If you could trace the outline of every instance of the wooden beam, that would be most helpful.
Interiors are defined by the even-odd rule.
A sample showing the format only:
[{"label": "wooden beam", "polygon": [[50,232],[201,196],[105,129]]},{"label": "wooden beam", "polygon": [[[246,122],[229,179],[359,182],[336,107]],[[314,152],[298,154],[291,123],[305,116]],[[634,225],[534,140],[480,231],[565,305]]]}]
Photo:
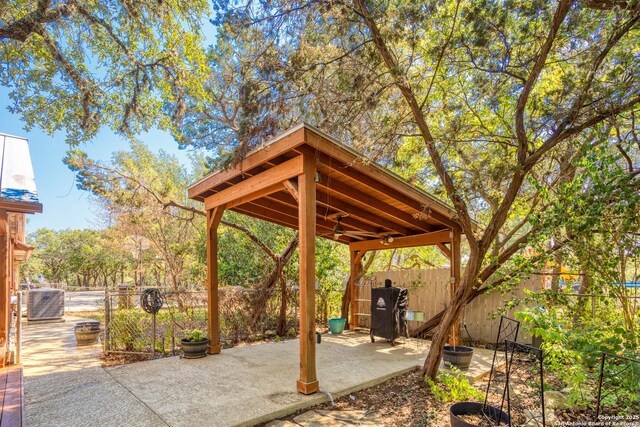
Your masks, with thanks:
[{"label": "wooden beam", "polygon": [[[285,216],[297,226],[298,220],[298,208],[294,208],[271,199],[261,199],[259,200],[255,200],[246,205],[259,207],[263,213],[272,217],[280,217]],[[334,223],[320,218],[316,218],[316,230],[318,234],[332,236],[335,224]]]},{"label": "wooden beam", "polygon": [[0,201],[0,210],[4,210],[8,212],[17,213],[26,213],[31,214],[36,213],[40,213],[44,210],[42,204],[38,203],[34,203],[18,201],[8,201]]},{"label": "wooden beam", "polygon": [[381,239],[376,239],[358,242],[354,242],[350,243],[350,250],[355,251],[376,250],[391,249],[422,246],[435,245],[439,243],[444,243],[450,241],[449,230],[442,230],[423,234],[394,238],[393,241],[387,244],[381,243]]},{"label": "wooden beam", "polygon": [[[316,189],[316,199],[318,203],[330,208],[349,213],[350,217],[343,219],[343,225],[350,226],[359,231],[380,232],[380,229],[385,229],[405,235],[410,234],[409,230],[395,222],[347,203],[321,192]],[[282,183],[292,198],[286,197],[286,193],[275,191],[268,191],[263,194],[268,199],[276,200],[297,209],[298,203],[298,194],[297,184],[292,178]],[[248,197],[231,205],[227,203],[227,209],[230,209],[247,201],[254,200],[263,196],[259,194],[254,197]],[[245,174],[252,177],[268,170],[260,165]],[[322,213],[318,211],[318,218],[322,218]],[[239,180],[240,177],[235,177],[231,182]],[[266,163],[274,167],[279,164]],[[227,188],[231,188],[233,184],[229,184]]]},{"label": "wooden beam", "polygon": [[244,204],[252,201],[286,189],[282,182],[274,185],[252,193],[246,196],[241,197],[229,203],[225,204],[226,209],[230,209],[236,206]]},{"label": "wooden beam", "polygon": [[[461,233],[454,229],[451,233],[451,241],[450,245],[451,249],[450,268],[451,283],[450,290],[450,297],[452,302],[460,283],[461,267]],[[460,345],[461,325],[461,318],[459,315],[455,320],[449,339],[449,345]]]},{"label": "wooden beam", "polygon": [[315,232],[316,224],[315,175],[316,171],[314,157],[304,156],[304,173],[298,177],[299,200],[299,254],[300,324],[300,377],[296,384],[298,393],[311,394],[318,391],[319,385],[316,374],[315,327]]},{"label": "wooden beam", "polygon": [[221,220],[225,207],[224,205],[207,211],[207,273],[208,295],[207,303],[208,315],[208,334],[210,342],[208,352],[210,354],[218,354],[221,350],[219,328],[219,306],[218,283],[218,226]]},{"label": "wooden beam", "polygon": [[410,214],[388,204],[382,202],[376,197],[358,190],[343,182],[336,180],[328,180],[326,175],[323,174],[318,185],[328,191],[331,198],[338,198],[345,199],[366,205],[370,211],[390,217],[404,225],[418,230],[427,231],[433,231],[433,226],[423,221],[416,219]]},{"label": "wooden beam", "polygon": [[378,227],[387,229],[400,234],[405,235],[410,234],[408,228],[401,225],[396,222],[387,219],[361,208],[343,201],[335,197],[331,197],[327,194],[317,190],[317,200],[318,204],[343,212],[348,213],[352,217],[365,221]]},{"label": "wooden beam", "polygon": [[[254,202],[235,207],[232,210],[236,212],[262,220],[297,230],[299,225],[297,217],[292,221],[291,217],[285,215],[273,216],[273,211],[258,205]],[[332,230],[324,229],[321,230],[317,224],[317,236],[341,243],[348,244],[354,240],[344,235],[337,240],[333,239],[332,234]]]},{"label": "wooden beam", "polygon": [[210,196],[205,199],[205,209],[209,210],[221,205],[231,203],[243,197],[249,197],[260,193],[261,191],[275,186],[290,178],[300,175],[302,173],[303,161],[302,156],[298,156],[252,177],[246,179],[236,184]]},{"label": "wooden beam", "polygon": [[[377,233],[381,231],[381,227],[364,222],[358,219],[354,216],[350,214],[349,216],[342,219],[342,224],[347,227],[344,229],[352,229],[358,231],[366,231],[374,233]],[[297,210],[297,203],[285,193],[284,192],[271,194],[265,198],[286,206],[293,207]],[[327,221],[325,217],[326,213],[326,209],[321,209],[316,211],[317,215],[317,226],[321,226],[325,224],[333,230],[335,223]],[[322,198],[326,198],[327,196],[316,189],[316,197],[317,205],[327,206],[320,202]]]},{"label": "wooden beam", "polygon": [[215,172],[192,185],[188,189],[188,197],[194,199],[202,198],[202,194],[213,188],[221,183],[232,179],[257,166],[275,158],[283,153],[304,143],[305,140],[304,129],[300,127],[288,133],[278,136],[277,140],[271,141],[259,149],[251,153],[244,159],[238,163],[224,170]]},{"label": "wooden beam", "polygon": [[437,246],[445,256],[449,259],[451,259],[452,256],[451,251],[444,243],[436,243]]},{"label": "wooden beam", "polygon": [[299,203],[299,199],[298,186],[296,182],[290,179],[283,182],[284,186],[291,195],[295,200],[295,201]]},{"label": "wooden beam", "polygon": [[[431,206],[434,220],[440,221],[449,228],[460,228],[459,224],[449,219],[455,211],[436,198],[415,188],[399,177],[395,176],[389,171],[377,165],[364,163],[359,156],[329,137],[320,134],[313,129],[306,127],[305,132],[305,142],[310,148],[315,149],[316,155],[321,162],[327,164],[321,155],[325,154],[331,159],[328,166],[337,168],[337,172],[357,170],[363,173],[378,182],[415,202],[420,212],[423,205]],[[394,196],[397,200],[402,201],[400,196]]]},{"label": "wooden beam", "polygon": [[[328,156],[320,154],[319,157],[325,166],[329,167],[338,173],[355,180],[380,194],[391,198],[415,210],[420,214],[416,219],[423,221],[429,218],[449,228],[460,228],[460,226],[448,216],[441,213],[434,208],[437,202],[428,200],[424,195],[421,201],[415,199],[402,192],[388,186],[379,181],[372,178],[366,173],[360,171],[355,168],[327,158]],[[326,160],[328,164],[324,163]]]}]

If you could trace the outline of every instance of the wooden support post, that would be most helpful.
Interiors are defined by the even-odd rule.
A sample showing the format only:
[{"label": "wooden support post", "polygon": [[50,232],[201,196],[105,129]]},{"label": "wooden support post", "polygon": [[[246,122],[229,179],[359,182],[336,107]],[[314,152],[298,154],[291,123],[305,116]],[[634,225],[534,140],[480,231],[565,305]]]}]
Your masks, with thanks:
[{"label": "wooden support post", "polygon": [[[454,295],[459,286],[460,282],[461,269],[460,265],[461,259],[461,252],[460,248],[461,242],[461,236],[460,232],[452,229],[451,234],[450,253],[451,251],[450,264],[451,287],[450,288],[451,302],[453,302]],[[449,337],[449,345],[460,345],[461,323],[461,319],[459,315],[455,321]]]},{"label": "wooden support post", "polygon": [[10,239],[7,212],[0,209],[0,366],[5,366],[9,337],[10,290],[9,288],[11,279],[10,262],[9,258],[10,254],[9,249]]},{"label": "wooden support post", "polygon": [[350,308],[350,317],[349,326],[350,330],[355,330],[358,324],[359,319],[357,314],[359,305],[358,303],[359,295],[357,284],[358,280],[362,273],[362,259],[366,251],[350,251],[351,256],[349,282]]},{"label": "wooden support post", "polygon": [[219,329],[219,307],[218,284],[218,226],[221,220],[224,209],[224,205],[207,211],[207,273],[208,295],[207,303],[208,315],[208,336],[210,340],[208,354],[217,354],[221,352]]},{"label": "wooden support post", "polygon": [[358,272],[358,264],[356,263],[357,251],[350,251],[350,266],[349,285],[350,305],[350,311],[349,330],[356,330],[358,320],[357,317],[358,302],[357,301],[358,297],[357,293],[356,284]]},{"label": "wooden support post", "polygon": [[316,220],[315,176],[316,170],[314,158],[305,154],[303,164],[303,174],[298,177],[299,209],[298,213],[299,229],[299,251],[300,325],[300,378],[297,382],[297,391],[304,394],[311,394],[318,391],[319,385],[316,375],[315,338],[315,242]]}]

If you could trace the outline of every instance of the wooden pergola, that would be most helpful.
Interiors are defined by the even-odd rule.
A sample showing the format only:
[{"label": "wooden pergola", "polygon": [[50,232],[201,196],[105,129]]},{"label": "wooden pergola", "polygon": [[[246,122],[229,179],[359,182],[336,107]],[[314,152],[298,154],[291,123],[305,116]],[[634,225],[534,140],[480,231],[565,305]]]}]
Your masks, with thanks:
[{"label": "wooden pergola", "polygon": [[211,354],[220,353],[218,295],[217,229],[224,211],[230,210],[299,230],[300,348],[300,377],[297,383],[297,391],[306,394],[317,392],[319,385],[316,373],[315,336],[315,237],[321,236],[350,246],[351,270],[349,288],[351,298],[350,327],[356,327],[356,281],[362,258],[366,251],[435,245],[450,259],[452,294],[459,282],[461,229],[455,218],[454,210],[427,193],[412,186],[393,173],[367,160],[363,156],[312,126],[302,123],[279,135],[250,153],[239,163],[210,175],[189,187],[189,197],[203,202],[207,213],[208,321]]}]

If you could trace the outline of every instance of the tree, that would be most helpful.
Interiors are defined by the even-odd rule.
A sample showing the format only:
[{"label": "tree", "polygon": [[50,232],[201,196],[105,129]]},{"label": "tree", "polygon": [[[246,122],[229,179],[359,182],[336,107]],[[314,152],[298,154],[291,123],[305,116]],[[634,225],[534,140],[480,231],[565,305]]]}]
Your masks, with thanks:
[{"label": "tree", "polygon": [[[204,211],[195,207],[195,202],[183,201],[184,189],[197,178],[187,173],[175,157],[162,153],[156,155],[141,143],[132,143],[131,151],[116,153],[110,165],[92,160],[81,150],[71,150],[64,162],[77,173],[78,187],[96,195],[102,207],[113,234],[118,233],[119,242],[145,239],[149,244],[145,254],[150,260],[139,260],[139,265],[149,268],[151,259],[161,259],[164,267],[162,276],[173,289],[183,288],[187,285],[204,282],[205,244]],[[221,233],[220,280],[221,284],[252,287],[251,300],[253,311],[250,327],[255,327],[264,316],[267,304],[279,284],[284,293],[286,268],[294,253],[298,243],[297,233],[286,230],[277,225],[255,220],[231,212],[226,214],[221,224],[229,229]],[[251,254],[255,244],[261,249],[261,256],[256,257]],[[286,311],[286,299],[281,299],[281,313]],[[284,332],[284,322],[280,321],[280,331]]]},{"label": "tree", "polygon": [[210,12],[207,0],[165,2],[147,1],[100,2],[39,0],[35,1],[4,2],[0,9],[0,56],[2,60],[0,79],[3,85],[11,88],[12,111],[22,116],[28,128],[37,126],[50,133],[60,130],[66,131],[68,143],[74,144],[91,139],[103,126],[127,136],[155,127],[168,130],[183,115],[187,93],[191,99],[202,99],[207,96],[201,84],[208,72],[204,59],[203,38],[201,34],[202,20]]},{"label": "tree", "polygon": [[[354,133],[375,144],[367,153],[381,153],[380,146],[420,142],[415,151],[429,159],[428,172],[438,180],[430,185],[453,205],[469,248],[467,264],[451,304],[445,310],[424,366],[424,373],[435,379],[444,343],[465,304],[472,299],[492,275],[539,231],[529,220],[542,214],[538,188],[555,188],[564,172],[558,160],[571,154],[574,143],[590,147],[612,141],[592,138],[610,121],[629,123],[629,115],[637,111],[640,98],[637,38],[640,3],[606,2],[473,2],[337,1],[298,2],[283,0],[262,8],[256,1],[234,7],[223,2],[221,10],[228,16],[228,22],[260,27],[265,39],[252,41],[263,46],[284,43],[293,47],[286,64],[296,71],[301,88],[312,100],[339,111],[347,104],[352,111],[361,111],[357,124],[379,112],[380,127],[388,130],[376,137],[377,128]],[[351,83],[339,96],[313,90],[338,78]],[[332,115],[319,107],[315,116],[330,120]],[[483,211],[481,227],[476,228],[472,216]],[[309,83],[314,78],[321,83]]]},{"label": "tree", "polygon": [[88,287],[111,286],[122,280],[122,276],[131,269],[132,263],[131,256],[111,243],[108,237],[112,230],[62,230],[58,231],[41,228],[28,235],[28,242],[36,248],[26,265],[24,273],[30,280],[37,280],[40,275],[53,283],[63,283],[68,286]]}]

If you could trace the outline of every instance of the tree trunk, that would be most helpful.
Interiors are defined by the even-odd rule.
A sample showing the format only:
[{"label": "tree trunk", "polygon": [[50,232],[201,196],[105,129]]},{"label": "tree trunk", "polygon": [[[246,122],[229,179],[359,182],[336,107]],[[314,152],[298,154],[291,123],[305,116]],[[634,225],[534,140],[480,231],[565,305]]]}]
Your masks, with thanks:
[{"label": "tree trunk", "polygon": [[254,329],[262,318],[266,309],[266,305],[283,273],[284,268],[289,261],[298,245],[298,234],[295,235],[281,254],[277,257],[274,269],[266,281],[261,283],[258,285],[257,294],[252,303],[253,315],[251,321],[250,329]]},{"label": "tree trunk", "polygon": [[443,352],[443,348],[455,323],[456,319],[460,316],[465,305],[464,301],[460,298],[454,298],[453,302],[444,310],[444,313],[438,329],[433,338],[431,343],[430,350],[425,361],[422,372],[423,376],[427,376],[435,380],[439,367]]},{"label": "tree trunk", "polygon": [[286,332],[286,328],[287,300],[287,289],[285,277],[281,277],[281,300],[279,317],[277,331],[277,335],[284,336]]},{"label": "tree trunk", "polygon": [[559,283],[561,276],[562,256],[561,251],[555,251],[554,254],[554,260],[553,275],[552,279],[551,288],[554,292],[558,292],[560,288],[559,287]]},{"label": "tree trunk", "polygon": [[444,311],[440,326],[433,338],[431,343],[430,350],[425,361],[422,372],[423,375],[435,380],[442,357],[443,348],[458,317],[461,316],[464,306],[473,298],[478,286],[478,276],[480,271],[482,258],[484,254],[477,249],[471,248],[471,254],[459,286],[454,295],[451,302]]}]

